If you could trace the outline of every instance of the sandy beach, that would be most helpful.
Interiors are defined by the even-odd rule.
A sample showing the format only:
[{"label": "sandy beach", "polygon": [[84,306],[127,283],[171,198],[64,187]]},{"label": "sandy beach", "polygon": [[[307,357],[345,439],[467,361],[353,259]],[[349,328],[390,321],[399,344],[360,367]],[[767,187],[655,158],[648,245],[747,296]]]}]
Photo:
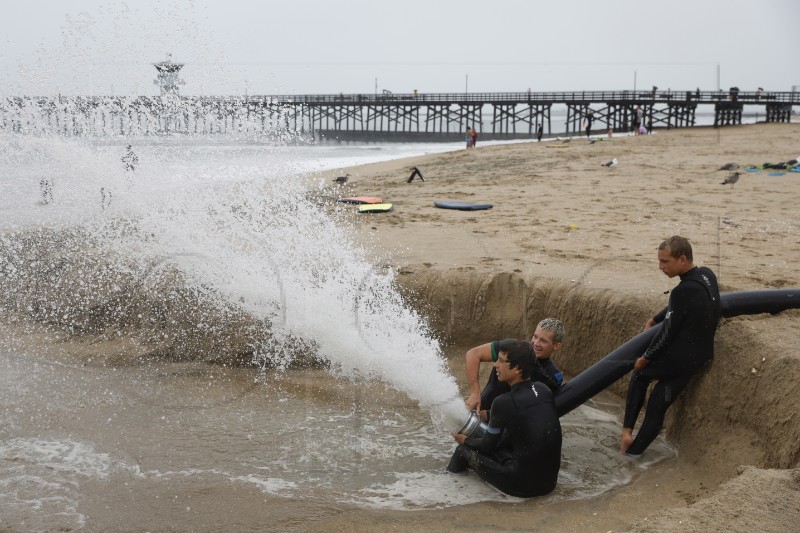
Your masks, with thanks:
[{"label": "sandy beach", "polygon": [[[348,216],[378,259],[398,271],[398,283],[430,319],[446,344],[459,350],[496,338],[529,336],[539,319],[556,315],[566,323],[569,337],[556,362],[570,374],[578,373],[639,331],[646,320],[668,302],[666,292],[676,284],[657,269],[656,245],[669,235],[680,234],[692,240],[696,264],[710,266],[718,275],[722,292],[800,286],[800,215],[797,208],[800,174],[782,171],[742,172],[735,186],[720,183],[731,173],[717,169],[730,161],[745,166],[786,161],[800,157],[800,123],[660,131],[648,136],[601,138],[590,144],[585,138],[500,145],[384,163],[348,169],[352,177],[343,189],[331,189],[329,198],[352,195],[378,196],[395,205],[392,213]],[[800,311],[789,311],[776,316],[751,316],[723,319],[717,334],[715,362],[672,407],[665,434],[679,449],[679,457],[656,465],[624,487],[594,499],[569,502],[556,514],[535,500],[517,505],[484,504],[414,513],[350,510],[306,529],[333,531],[792,531],[800,517],[800,401]],[[494,204],[492,210],[467,212],[437,209],[432,204],[440,199]],[[405,183],[413,165],[420,167],[426,180]],[[457,358],[449,362],[455,375],[463,382],[463,363]],[[618,394],[625,392],[625,379],[611,388]],[[613,169],[601,165],[615,157],[619,164]]]}]

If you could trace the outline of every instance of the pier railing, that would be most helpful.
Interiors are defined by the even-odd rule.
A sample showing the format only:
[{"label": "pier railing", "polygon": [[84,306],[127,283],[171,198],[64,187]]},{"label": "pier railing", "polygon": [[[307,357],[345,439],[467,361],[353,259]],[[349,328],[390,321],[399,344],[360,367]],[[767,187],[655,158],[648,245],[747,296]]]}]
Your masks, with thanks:
[{"label": "pier railing", "polygon": [[460,102],[483,104],[518,102],[531,102],[561,104],[569,104],[579,102],[599,103],[604,102],[655,103],[669,103],[683,101],[701,104],[713,104],[724,101],[738,101],[746,104],[785,103],[800,105],[800,92],[728,91],[619,90],[609,91],[508,92],[470,93],[389,93],[365,94],[285,95],[256,96],[252,98],[271,98],[283,103],[302,104],[337,104],[346,103],[363,105],[397,103],[414,103],[418,104]]},{"label": "pier railing", "polygon": [[694,127],[697,106],[709,106],[714,110],[714,126],[741,124],[744,105],[761,107],[766,122],[790,122],[793,105],[800,105],[800,93],[763,91],[680,91],[654,90],[461,93],[411,93],[279,95],[189,96],[168,95],[164,96],[14,97],[0,98],[0,130],[20,133],[74,135],[133,135],[171,133],[201,134],[236,133],[289,137],[297,134],[344,138],[423,138],[453,140],[461,138],[468,127],[476,127],[484,138],[526,138],[540,131],[553,134],[552,106],[566,108],[566,120],[555,129],[568,134],[584,130],[587,113],[592,110],[592,131],[629,131],[641,124],[649,128]]}]

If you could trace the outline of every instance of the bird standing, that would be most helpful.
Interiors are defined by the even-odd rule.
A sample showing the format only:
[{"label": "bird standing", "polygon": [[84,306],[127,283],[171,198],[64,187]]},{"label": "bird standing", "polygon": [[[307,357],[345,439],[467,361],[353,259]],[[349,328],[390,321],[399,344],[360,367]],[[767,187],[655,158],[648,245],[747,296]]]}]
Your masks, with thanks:
[{"label": "bird standing", "polygon": [[617,158],[613,158],[613,159],[602,164],[601,166],[609,168],[613,168],[617,166],[618,162]]},{"label": "bird standing", "polygon": [[733,188],[735,184],[739,180],[740,174],[739,172],[736,172],[725,178],[721,184],[723,185],[727,184],[731,184],[731,188]]}]

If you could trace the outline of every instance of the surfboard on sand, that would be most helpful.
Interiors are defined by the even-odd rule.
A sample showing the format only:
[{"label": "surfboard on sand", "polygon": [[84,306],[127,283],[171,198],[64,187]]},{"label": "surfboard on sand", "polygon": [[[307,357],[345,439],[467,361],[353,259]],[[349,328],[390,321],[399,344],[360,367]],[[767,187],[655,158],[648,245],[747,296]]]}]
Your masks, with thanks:
[{"label": "surfboard on sand", "polygon": [[378,204],[368,204],[360,205],[358,209],[359,213],[380,213],[389,212],[393,210],[393,203],[380,203]]},{"label": "surfboard on sand", "polygon": [[484,210],[493,208],[492,204],[481,204],[459,201],[448,200],[444,201],[435,201],[433,206],[444,209],[450,209],[466,211]]},{"label": "surfboard on sand", "polygon": [[355,197],[351,197],[341,198],[336,201],[342,203],[355,204],[380,204],[384,201],[380,198],[374,197],[360,196]]}]

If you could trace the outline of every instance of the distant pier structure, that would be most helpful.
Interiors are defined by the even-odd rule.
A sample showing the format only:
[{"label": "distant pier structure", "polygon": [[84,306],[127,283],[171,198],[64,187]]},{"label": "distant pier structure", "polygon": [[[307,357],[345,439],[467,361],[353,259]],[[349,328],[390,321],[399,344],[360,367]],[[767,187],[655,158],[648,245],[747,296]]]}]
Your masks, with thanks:
[{"label": "distant pier structure", "polygon": [[[800,92],[728,91],[692,91],[654,90],[464,93],[357,94],[245,96],[183,96],[179,94],[181,64],[168,60],[156,65],[161,96],[110,96],[0,97],[0,130],[37,134],[85,135],[200,134],[239,134],[277,136],[285,139],[297,136],[349,140],[404,140],[450,141],[463,139],[467,127],[476,127],[482,139],[522,139],[534,136],[539,125],[547,135],[583,132],[584,117],[591,108],[595,133],[603,133],[610,128],[617,132],[631,131],[639,113],[652,128],[678,128],[696,126],[697,109],[705,107],[714,114],[714,127],[742,124],[744,106],[768,122],[790,122],[794,105],[800,105]],[[554,124],[554,108],[559,121]]]}]

